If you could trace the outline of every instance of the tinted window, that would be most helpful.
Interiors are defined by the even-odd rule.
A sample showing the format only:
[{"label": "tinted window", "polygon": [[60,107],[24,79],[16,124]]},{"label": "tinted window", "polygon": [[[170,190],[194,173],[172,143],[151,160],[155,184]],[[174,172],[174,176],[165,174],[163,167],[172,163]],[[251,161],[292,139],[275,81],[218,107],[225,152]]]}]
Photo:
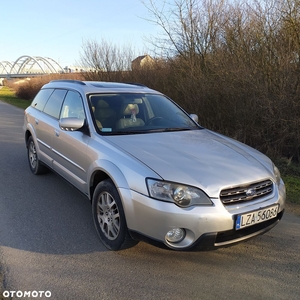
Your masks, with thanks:
[{"label": "tinted window", "polygon": [[53,91],[53,89],[43,89],[39,91],[39,92],[34,99],[31,104],[31,106],[41,111],[44,109],[46,103]]},{"label": "tinted window", "polygon": [[44,112],[55,118],[59,118],[60,111],[61,109],[62,103],[66,94],[67,90],[57,89],[56,89],[51,95],[44,109]]},{"label": "tinted window", "polygon": [[82,119],[85,119],[84,107],[83,106],[82,99],[79,93],[77,92],[72,91],[68,91],[68,92],[65,98],[61,112],[60,118],[64,118],[75,117]]}]

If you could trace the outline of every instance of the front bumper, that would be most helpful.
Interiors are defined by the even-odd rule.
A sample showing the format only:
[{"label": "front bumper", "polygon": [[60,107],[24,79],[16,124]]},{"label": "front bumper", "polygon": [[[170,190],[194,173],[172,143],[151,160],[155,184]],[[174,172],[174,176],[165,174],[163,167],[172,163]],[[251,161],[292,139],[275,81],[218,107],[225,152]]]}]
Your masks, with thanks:
[{"label": "front bumper", "polygon": [[264,234],[278,224],[284,213],[283,209],[277,216],[277,217],[269,220],[265,222],[254,225],[238,231],[234,229],[222,232],[219,232],[204,234],[194,243],[195,247],[200,250],[208,250],[213,249],[219,247],[224,247],[247,240],[258,235]]},{"label": "front bumper", "polygon": [[[219,199],[212,199],[214,206],[198,206],[186,208],[181,208],[172,203],[159,201],[133,191],[122,189],[119,190],[123,202],[127,225],[130,231],[143,236],[162,243],[173,249],[182,250],[196,246],[203,249],[227,246],[253,237],[266,232],[276,225],[283,215],[285,202],[285,189],[283,183],[270,197],[257,202],[247,203],[246,205],[228,209],[223,205]],[[261,223],[239,230],[235,230],[235,223],[237,214],[245,213],[251,211],[258,210],[278,203],[279,208],[277,217]],[[185,229],[186,234],[184,239],[177,243],[171,243],[167,241],[165,237],[167,232],[175,228],[181,228]]]}]

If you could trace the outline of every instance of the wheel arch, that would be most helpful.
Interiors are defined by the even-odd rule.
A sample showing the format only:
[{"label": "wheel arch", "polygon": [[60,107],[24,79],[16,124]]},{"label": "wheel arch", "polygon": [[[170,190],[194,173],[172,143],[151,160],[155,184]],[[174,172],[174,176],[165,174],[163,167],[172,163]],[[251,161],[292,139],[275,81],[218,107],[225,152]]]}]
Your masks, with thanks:
[{"label": "wheel arch", "polygon": [[27,146],[29,137],[32,136],[32,132],[31,134],[30,130],[27,129],[25,132],[25,143],[27,148]]},{"label": "wheel arch", "polygon": [[27,147],[29,137],[32,136],[33,139],[36,144],[36,147],[38,147],[37,141],[36,139],[35,130],[33,126],[29,123],[27,123],[27,125],[24,131],[24,135],[26,147]]},{"label": "wheel arch", "polygon": [[[94,191],[97,185],[102,181],[108,179],[110,179],[118,190],[120,188],[124,188],[129,189],[129,185],[124,175],[120,169],[113,163],[107,160],[102,159],[104,160],[99,160],[93,164],[91,168],[93,170],[90,172],[89,181],[89,198],[91,202],[92,200],[94,192]],[[122,201],[123,203],[122,195],[119,194]]]}]

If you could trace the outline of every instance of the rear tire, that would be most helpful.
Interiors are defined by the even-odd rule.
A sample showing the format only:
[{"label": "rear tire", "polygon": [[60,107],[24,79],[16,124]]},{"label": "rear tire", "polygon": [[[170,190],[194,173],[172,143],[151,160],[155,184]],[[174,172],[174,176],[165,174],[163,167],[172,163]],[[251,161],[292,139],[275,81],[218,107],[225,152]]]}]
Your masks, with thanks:
[{"label": "rear tire", "polygon": [[42,165],[38,158],[37,152],[36,150],[36,146],[32,137],[33,136],[30,136],[27,143],[27,154],[29,165],[31,171],[34,175],[38,175],[46,173],[49,170],[43,165]]},{"label": "rear tire", "polygon": [[117,190],[112,181],[109,179],[103,181],[98,184],[94,192],[92,203],[92,210],[94,223],[98,234],[101,241],[108,249],[113,250],[119,250],[128,248],[133,246],[138,243],[132,239],[129,234],[127,226],[124,212],[121,200]]}]

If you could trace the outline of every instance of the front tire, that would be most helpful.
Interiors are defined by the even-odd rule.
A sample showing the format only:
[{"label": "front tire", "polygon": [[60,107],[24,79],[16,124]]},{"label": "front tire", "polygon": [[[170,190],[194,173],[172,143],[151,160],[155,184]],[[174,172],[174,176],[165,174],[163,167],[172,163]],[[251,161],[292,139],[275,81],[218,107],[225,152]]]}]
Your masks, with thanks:
[{"label": "front tire", "polygon": [[47,168],[43,165],[41,163],[38,158],[37,152],[36,150],[36,146],[32,137],[33,136],[30,136],[27,143],[27,154],[29,165],[31,171],[34,175],[38,175],[43,174],[47,172]]},{"label": "front tire", "polygon": [[112,181],[108,179],[103,181],[98,184],[94,192],[92,203],[92,210],[94,223],[98,234],[102,242],[108,249],[113,250],[119,250],[127,248],[134,246],[137,242],[132,239],[129,234],[127,226],[124,212],[121,200],[117,190]]}]

